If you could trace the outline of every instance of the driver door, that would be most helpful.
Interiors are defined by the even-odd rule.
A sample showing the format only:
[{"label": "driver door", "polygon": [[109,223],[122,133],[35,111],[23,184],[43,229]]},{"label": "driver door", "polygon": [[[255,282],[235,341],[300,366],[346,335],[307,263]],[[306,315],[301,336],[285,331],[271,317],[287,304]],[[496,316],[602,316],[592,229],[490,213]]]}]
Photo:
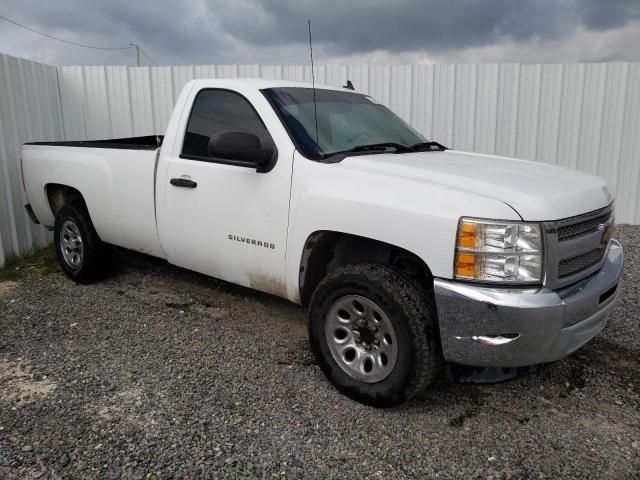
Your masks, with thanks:
[{"label": "driver door", "polygon": [[[176,265],[248,287],[285,297],[285,261],[292,161],[292,149],[284,146],[285,155],[278,152],[275,143],[260,114],[247,97],[238,92],[224,89],[206,88],[192,93],[193,103],[180,149],[174,148],[174,154],[167,153],[164,180],[164,206],[159,213],[159,232],[168,261]],[[273,168],[265,173],[258,173],[255,168],[212,156],[208,152],[209,139],[220,131],[245,132],[258,136],[263,147],[273,147],[278,157]]]}]

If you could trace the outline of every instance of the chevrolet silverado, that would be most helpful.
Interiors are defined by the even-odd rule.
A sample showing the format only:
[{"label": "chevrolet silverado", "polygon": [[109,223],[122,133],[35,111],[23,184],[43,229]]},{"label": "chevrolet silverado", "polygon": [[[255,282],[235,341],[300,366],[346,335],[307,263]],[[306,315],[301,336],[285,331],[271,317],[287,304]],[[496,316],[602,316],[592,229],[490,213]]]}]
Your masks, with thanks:
[{"label": "chevrolet silverado", "polygon": [[613,197],[604,179],[542,163],[453,150],[428,140],[370,96],[345,89],[290,82],[249,79],[189,81],[179,97],[164,136],[25,144],[22,151],[23,181],[31,219],[52,229],[61,269],[75,282],[88,283],[105,276],[113,245],[160,257],[178,266],[278,296],[307,307],[310,344],[325,375],[343,394],[376,406],[396,405],[425,391],[444,362],[481,367],[521,367],[563,359],[595,336],[604,326],[616,302],[623,263],[622,247],[612,236],[614,221]]}]

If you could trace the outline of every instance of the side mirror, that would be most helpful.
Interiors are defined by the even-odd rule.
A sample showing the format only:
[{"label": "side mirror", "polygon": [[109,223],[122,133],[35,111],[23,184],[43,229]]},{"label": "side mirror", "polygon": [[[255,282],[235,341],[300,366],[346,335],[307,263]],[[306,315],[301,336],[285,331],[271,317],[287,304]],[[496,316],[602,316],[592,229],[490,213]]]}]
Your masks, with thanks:
[{"label": "side mirror", "polygon": [[208,145],[208,151],[209,155],[227,160],[237,161],[247,164],[255,165],[258,171],[267,171],[274,154],[274,150],[270,148],[262,148],[259,137],[251,133],[231,131],[224,131],[216,134],[210,138]]}]

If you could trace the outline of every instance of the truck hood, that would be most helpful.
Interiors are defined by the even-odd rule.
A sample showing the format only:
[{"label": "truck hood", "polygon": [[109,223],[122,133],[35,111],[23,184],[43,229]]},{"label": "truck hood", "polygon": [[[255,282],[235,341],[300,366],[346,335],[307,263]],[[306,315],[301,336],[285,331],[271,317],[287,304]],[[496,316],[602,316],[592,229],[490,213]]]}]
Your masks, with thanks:
[{"label": "truck hood", "polygon": [[603,208],[612,202],[613,198],[605,180],[595,176],[542,163],[497,156],[451,150],[397,154],[392,153],[346,157],[341,163],[345,168],[353,168],[393,177],[434,183],[496,199],[509,205],[526,221],[548,221],[566,218]]}]

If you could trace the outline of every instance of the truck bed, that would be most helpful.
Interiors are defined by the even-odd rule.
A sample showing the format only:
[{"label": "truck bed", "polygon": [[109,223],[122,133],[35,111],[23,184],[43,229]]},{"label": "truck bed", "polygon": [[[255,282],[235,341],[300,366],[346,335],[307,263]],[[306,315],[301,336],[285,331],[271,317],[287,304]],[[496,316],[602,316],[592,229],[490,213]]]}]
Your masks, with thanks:
[{"label": "truck bed", "polygon": [[50,185],[64,185],[81,192],[95,228],[103,241],[160,257],[163,256],[157,233],[155,209],[155,176],[159,146],[163,137],[148,136],[118,139],[66,142],[38,142],[24,145],[22,149],[22,165],[24,172],[25,188],[32,208],[39,221],[50,228],[54,225],[53,212],[48,194]]},{"label": "truck bed", "polygon": [[48,142],[32,142],[24,144],[26,145],[40,145],[53,146],[74,147],[95,148],[118,149],[147,150],[154,150],[162,145],[164,135],[152,135],[150,136],[145,136],[122,138],[98,140],[74,141]]}]

